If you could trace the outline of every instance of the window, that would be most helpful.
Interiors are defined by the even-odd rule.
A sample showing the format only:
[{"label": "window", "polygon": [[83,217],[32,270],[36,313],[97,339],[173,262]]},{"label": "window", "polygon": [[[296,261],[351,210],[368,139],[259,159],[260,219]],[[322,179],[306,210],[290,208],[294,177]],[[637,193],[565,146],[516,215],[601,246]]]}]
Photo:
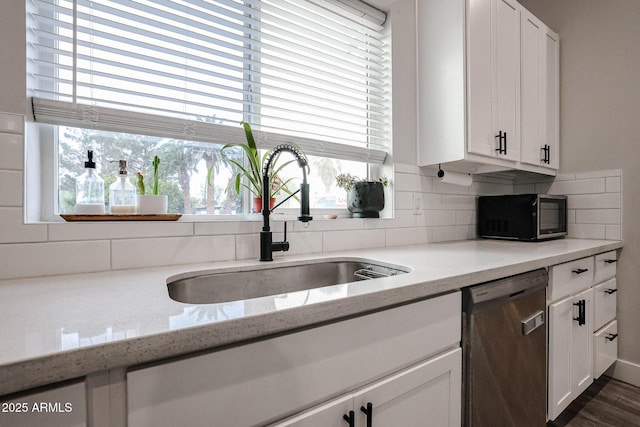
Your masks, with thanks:
[{"label": "window", "polygon": [[[155,153],[161,156],[166,167],[165,191],[173,193],[173,210],[187,213],[234,214],[249,211],[249,204],[225,190],[235,170],[220,152],[223,143],[245,141],[240,121],[251,123],[259,145],[265,150],[283,142],[298,144],[310,158],[312,173],[309,178],[316,191],[311,207],[340,208],[341,202],[327,175],[333,171],[350,171],[366,177],[367,165],[382,164],[389,149],[389,61],[382,13],[356,0],[34,0],[28,2],[28,84],[36,122],[56,126],[49,134],[57,149],[59,183],[57,191],[58,211],[70,210],[70,179],[75,172],[73,164],[82,165],[87,148],[94,149],[101,160],[103,178],[111,175],[109,160],[128,159],[131,174],[146,170]],[[206,184],[207,169],[213,165],[212,188]],[[225,150],[230,156],[243,154]]]}]

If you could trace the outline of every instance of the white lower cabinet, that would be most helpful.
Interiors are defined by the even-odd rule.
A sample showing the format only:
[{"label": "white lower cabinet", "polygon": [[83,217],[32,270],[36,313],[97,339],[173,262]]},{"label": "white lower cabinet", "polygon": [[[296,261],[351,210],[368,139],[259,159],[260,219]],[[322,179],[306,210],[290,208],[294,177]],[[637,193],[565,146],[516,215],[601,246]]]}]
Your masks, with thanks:
[{"label": "white lower cabinet", "polygon": [[553,420],[581,393],[592,383],[592,342],[593,290],[591,288],[549,305],[549,330],[548,417]]},{"label": "white lower cabinet", "polygon": [[75,383],[48,387],[29,391],[14,395],[0,397],[0,426],[15,427],[78,427],[87,426],[87,401],[84,381]]},{"label": "white lower cabinet", "polygon": [[[352,410],[357,414],[355,425],[363,425],[364,415],[359,408],[368,402],[372,403],[376,425],[417,425],[410,420],[423,416],[436,420],[447,420],[432,425],[460,425],[461,367],[460,356],[461,302],[460,291],[435,298],[417,302],[330,324],[255,342],[152,366],[129,370],[127,374],[128,426],[246,426],[270,424],[300,414],[300,425],[346,426],[343,416]],[[397,416],[410,421],[384,421]]]},{"label": "white lower cabinet", "polygon": [[617,339],[618,335],[617,320],[613,320],[594,334],[594,378],[597,378],[603,374],[617,359]]},{"label": "white lower cabinet", "polygon": [[424,425],[426,419],[429,425],[440,426],[460,426],[461,420],[460,394],[461,390],[461,349],[457,348],[376,382],[364,388],[311,409],[273,425],[278,427],[297,426],[295,427],[360,426],[374,425],[379,426],[413,426]]}]

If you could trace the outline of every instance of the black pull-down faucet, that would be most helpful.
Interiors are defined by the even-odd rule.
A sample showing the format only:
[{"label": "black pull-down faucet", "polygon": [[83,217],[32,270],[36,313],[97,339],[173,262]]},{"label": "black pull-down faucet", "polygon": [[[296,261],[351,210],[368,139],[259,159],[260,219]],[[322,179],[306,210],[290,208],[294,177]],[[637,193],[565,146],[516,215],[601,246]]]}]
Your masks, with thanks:
[{"label": "black pull-down faucet", "polygon": [[286,144],[282,144],[275,147],[271,152],[265,161],[262,180],[262,204],[263,226],[260,236],[260,261],[273,261],[272,255],[273,251],[289,251],[289,243],[286,239],[286,221],[284,224],[284,240],[273,242],[269,223],[270,211],[269,201],[270,199],[270,172],[273,160],[279,154],[284,151],[291,153],[295,158],[303,173],[303,180],[299,189],[277,205],[274,209],[299,192],[301,205],[300,215],[297,220],[305,223],[311,221],[312,217],[309,213],[309,186],[307,182],[306,168],[308,164],[307,161],[298,148],[292,145]]}]

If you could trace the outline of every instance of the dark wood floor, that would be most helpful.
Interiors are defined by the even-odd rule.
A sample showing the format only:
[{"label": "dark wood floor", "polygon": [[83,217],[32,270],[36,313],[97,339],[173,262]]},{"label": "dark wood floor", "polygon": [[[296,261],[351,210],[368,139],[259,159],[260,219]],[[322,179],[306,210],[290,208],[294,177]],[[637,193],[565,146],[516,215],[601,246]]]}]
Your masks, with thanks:
[{"label": "dark wood floor", "polygon": [[553,422],[548,423],[546,427],[640,427],[640,388],[603,376],[596,381],[580,396]]}]

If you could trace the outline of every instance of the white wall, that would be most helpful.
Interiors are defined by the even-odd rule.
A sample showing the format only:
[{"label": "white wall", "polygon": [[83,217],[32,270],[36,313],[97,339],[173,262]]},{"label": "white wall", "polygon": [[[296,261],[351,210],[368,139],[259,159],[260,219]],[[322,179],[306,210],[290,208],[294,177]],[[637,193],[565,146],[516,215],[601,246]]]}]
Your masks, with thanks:
[{"label": "white wall", "polygon": [[[599,0],[519,0],[522,4],[560,34],[561,41],[560,58],[560,117],[561,171],[568,173],[602,169],[622,168],[623,174],[623,239],[625,244],[618,266],[618,284],[619,358],[636,365],[640,364],[640,335],[637,330],[640,323],[640,291],[637,266],[640,259],[640,225],[637,221],[640,204],[638,185],[640,181],[640,56],[638,45],[640,38],[640,2],[636,0],[603,1]],[[614,375],[640,386],[640,365],[633,369],[621,369]]]}]

